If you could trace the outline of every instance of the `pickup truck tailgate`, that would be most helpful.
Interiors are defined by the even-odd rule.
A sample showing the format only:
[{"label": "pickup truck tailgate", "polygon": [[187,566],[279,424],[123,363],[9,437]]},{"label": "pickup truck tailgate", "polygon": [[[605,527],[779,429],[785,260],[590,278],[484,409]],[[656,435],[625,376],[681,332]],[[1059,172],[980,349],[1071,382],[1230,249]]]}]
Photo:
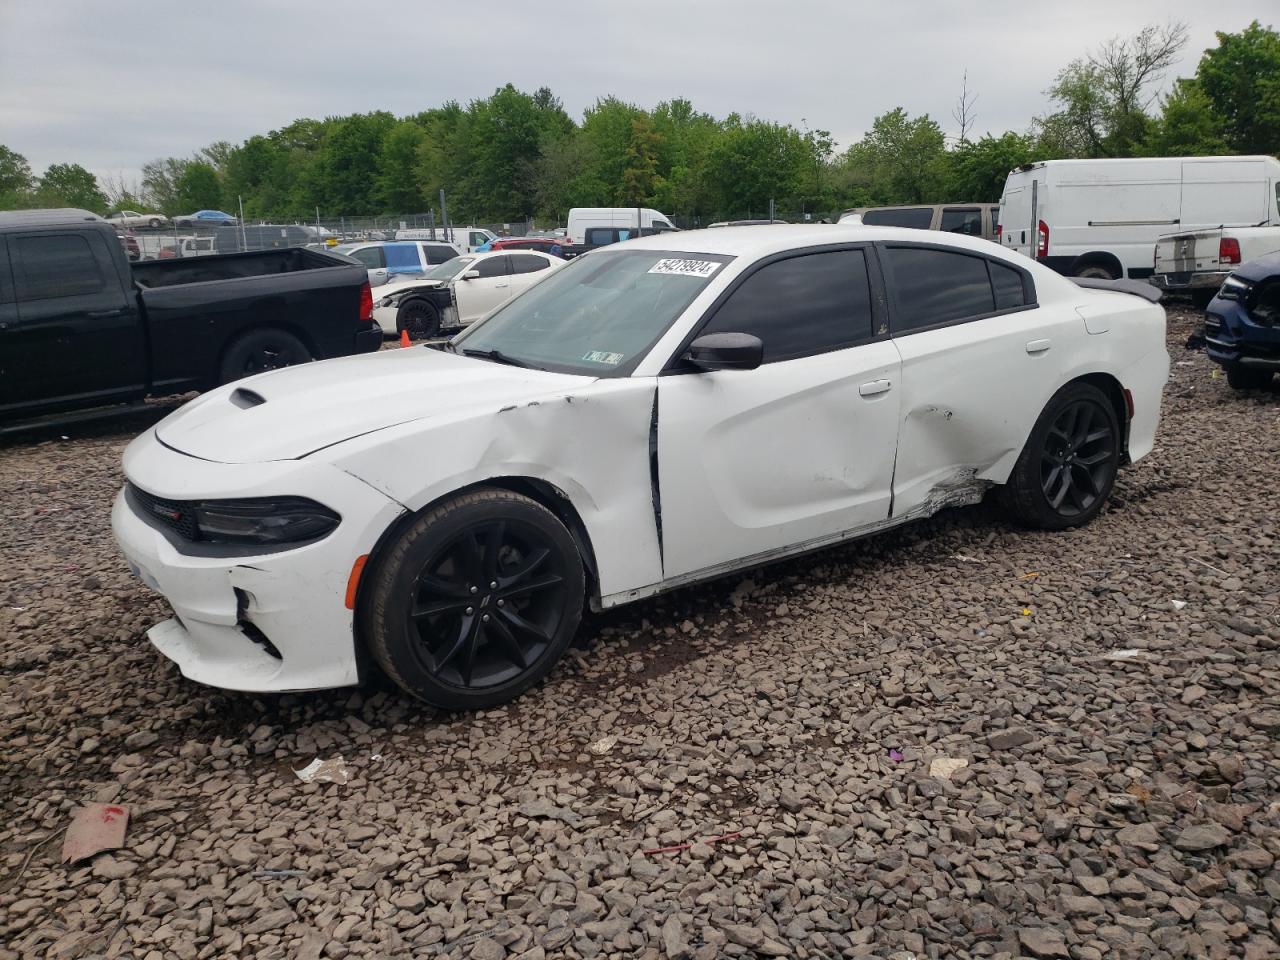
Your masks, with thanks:
[{"label": "pickup truck tailgate", "polygon": [[1203,271],[1216,271],[1221,268],[1219,253],[1223,231],[1218,229],[1172,235],[1159,238],[1156,248],[1154,273],[1159,274],[1188,274]]}]

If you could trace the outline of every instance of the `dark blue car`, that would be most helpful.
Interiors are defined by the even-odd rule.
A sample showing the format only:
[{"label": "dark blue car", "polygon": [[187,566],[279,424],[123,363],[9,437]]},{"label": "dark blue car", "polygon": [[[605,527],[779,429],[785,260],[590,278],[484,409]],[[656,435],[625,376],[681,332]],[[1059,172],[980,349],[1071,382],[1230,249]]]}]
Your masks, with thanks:
[{"label": "dark blue car", "polygon": [[239,222],[236,217],[222,211],[214,210],[200,210],[188,215],[173,217],[175,225],[179,227],[204,226],[220,226],[235,225]]},{"label": "dark blue car", "polygon": [[1280,252],[1261,257],[1241,265],[1226,279],[1215,298],[1208,304],[1205,320],[1206,352],[1209,358],[1225,368],[1230,387],[1242,390],[1265,388],[1269,385],[1275,372],[1280,371]]}]

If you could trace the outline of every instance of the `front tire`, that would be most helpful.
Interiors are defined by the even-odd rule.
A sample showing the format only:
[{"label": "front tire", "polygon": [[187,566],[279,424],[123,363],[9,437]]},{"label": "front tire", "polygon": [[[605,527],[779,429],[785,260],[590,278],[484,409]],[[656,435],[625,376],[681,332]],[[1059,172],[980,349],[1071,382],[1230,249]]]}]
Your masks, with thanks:
[{"label": "front tire", "polygon": [[162,221],[157,218],[151,218],[148,225],[153,229],[159,229],[162,225]]},{"label": "front tire", "polygon": [[404,692],[442,709],[457,711],[488,708],[515,698],[545,677],[567,649],[580,622],[585,591],[584,567],[571,534],[553,513],[531,499],[504,489],[482,488],[449,499],[418,517],[378,560],[359,608],[360,632],[374,660]]},{"label": "front tire", "polygon": [[283,330],[269,328],[250,331],[233,340],[225,352],[220,370],[220,383],[224,384],[270,370],[311,362],[313,358],[305,344],[296,336]]},{"label": "front tire", "polygon": [[1097,514],[1111,493],[1119,466],[1121,432],[1117,416],[1108,397],[1100,389],[1087,383],[1078,382],[1065,385],[1052,397],[1036,423],[1004,490],[1007,505],[1015,517],[1026,526],[1049,530],[1063,530],[1090,522]]},{"label": "front tire", "polygon": [[1233,389],[1242,391],[1266,389],[1270,385],[1273,375],[1271,371],[1258,369],[1233,364],[1226,367],[1228,385]]},{"label": "front tire", "polygon": [[440,334],[440,316],[435,306],[420,299],[412,299],[401,305],[397,313],[397,334],[408,330],[411,340],[433,339]]}]

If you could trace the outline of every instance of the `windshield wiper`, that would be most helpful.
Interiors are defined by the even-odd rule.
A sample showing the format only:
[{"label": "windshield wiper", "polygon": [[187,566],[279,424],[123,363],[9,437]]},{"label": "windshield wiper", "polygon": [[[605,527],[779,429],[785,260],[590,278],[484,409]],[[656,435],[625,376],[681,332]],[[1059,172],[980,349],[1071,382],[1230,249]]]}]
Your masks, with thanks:
[{"label": "windshield wiper", "polygon": [[485,350],[464,348],[461,352],[467,356],[477,357],[516,367],[534,369],[543,369],[525,361],[509,356],[496,349]]}]

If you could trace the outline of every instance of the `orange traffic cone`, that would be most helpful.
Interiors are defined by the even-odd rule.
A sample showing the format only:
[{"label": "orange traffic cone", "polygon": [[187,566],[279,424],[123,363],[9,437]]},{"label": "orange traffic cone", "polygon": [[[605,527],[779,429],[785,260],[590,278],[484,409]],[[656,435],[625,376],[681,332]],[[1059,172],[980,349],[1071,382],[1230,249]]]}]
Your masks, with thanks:
[{"label": "orange traffic cone", "polygon": [[411,342],[410,335],[407,329],[402,329],[400,340],[400,347],[407,347],[411,346]]}]

